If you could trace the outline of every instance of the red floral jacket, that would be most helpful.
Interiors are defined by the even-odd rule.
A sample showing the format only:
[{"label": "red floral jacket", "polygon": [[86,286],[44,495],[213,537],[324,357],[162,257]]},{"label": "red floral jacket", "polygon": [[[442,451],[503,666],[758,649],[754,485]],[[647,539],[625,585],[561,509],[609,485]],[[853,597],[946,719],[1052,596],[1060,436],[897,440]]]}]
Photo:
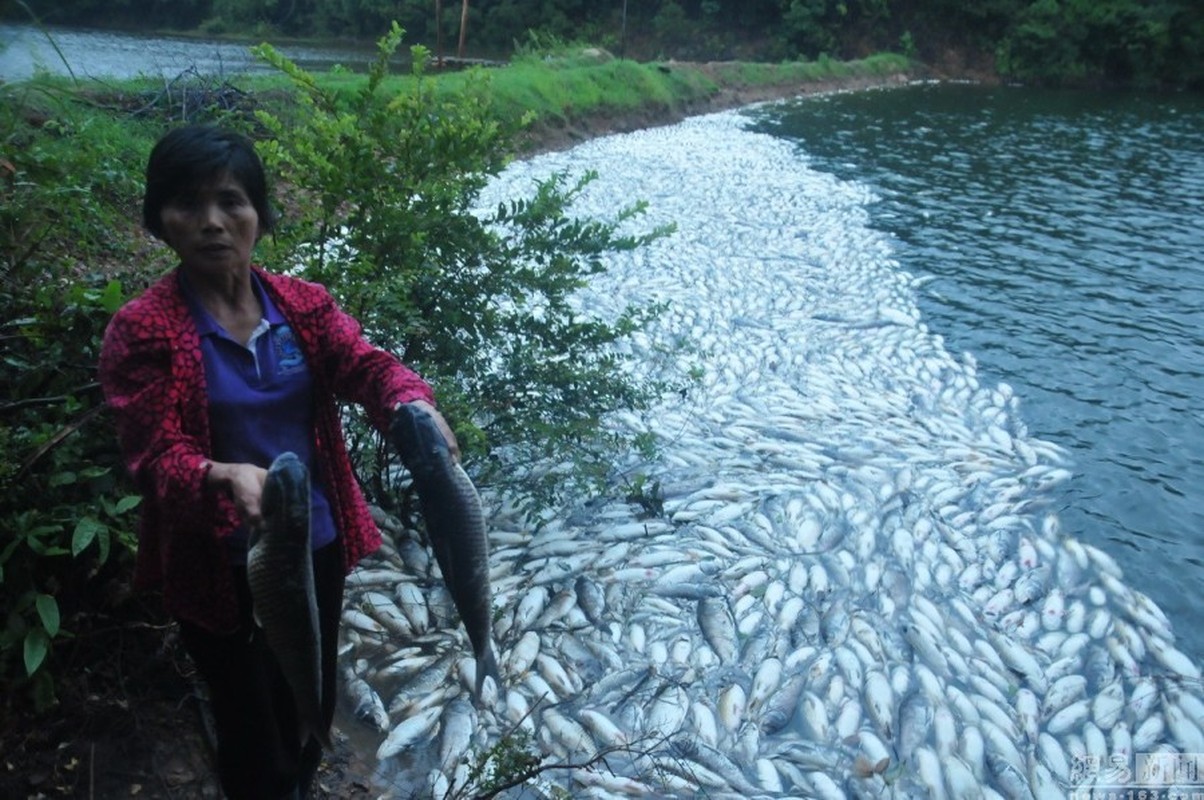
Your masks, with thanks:
[{"label": "red floral jacket", "polygon": [[[204,486],[211,450],[207,395],[200,340],[174,270],[117,312],[106,329],[98,373],[108,404],[116,416],[118,435],[129,469],[143,495],[135,576],[136,588],[162,587],[167,612],[217,632],[231,631],[237,626],[237,600],[223,542],[240,524],[233,502],[225,493],[214,492]],[[342,311],[324,287],[293,278],[255,271],[298,337],[314,380],[316,452],[342,545],[347,571],[380,545],[380,537],[353,473],[335,400],[349,400],[365,407],[373,424],[383,431],[396,404],[421,399],[433,402],[431,387],[395,357],[368,344],[357,321]]]}]

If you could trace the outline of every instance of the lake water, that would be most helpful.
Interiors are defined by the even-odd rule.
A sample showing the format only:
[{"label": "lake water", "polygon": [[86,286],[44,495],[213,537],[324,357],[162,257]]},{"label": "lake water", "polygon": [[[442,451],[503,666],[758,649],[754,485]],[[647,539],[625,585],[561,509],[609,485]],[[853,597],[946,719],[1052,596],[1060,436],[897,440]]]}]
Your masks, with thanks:
[{"label": "lake water", "polygon": [[1075,92],[945,85],[839,95],[771,107],[760,115],[759,129],[798,142],[799,158],[811,167],[870,185],[876,199],[869,207],[873,225],[894,235],[901,266],[915,274],[937,276],[919,296],[923,315],[951,350],[973,353],[983,374],[1014,387],[1030,431],[1071,451],[1076,476],[1063,487],[1059,514],[1066,532],[1102,547],[1124,565],[1127,583],[1151,595],[1175,622],[1180,646],[1199,659],[1204,656],[1204,627],[1198,601],[1204,594],[1204,264],[1204,99],[1198,96]]},{"label": "lake water", "polygon": [[[27,25],[0,24],[0,80],[11,81],[27,79],[40,70],[56,75],[73,75],[78,78],[131,78],[146,75],[170,79],[188,71],[221,76],[273,72],[272,68],[251,56],[249,44],[177,37],[152,36],[117,32],[51,28],[43,30]],[[285,44],[277,46],[280,51],[305,69],[328,69],[336,63],[361,72],[375,56],[375,46],[328,45],[318,46]]]}]

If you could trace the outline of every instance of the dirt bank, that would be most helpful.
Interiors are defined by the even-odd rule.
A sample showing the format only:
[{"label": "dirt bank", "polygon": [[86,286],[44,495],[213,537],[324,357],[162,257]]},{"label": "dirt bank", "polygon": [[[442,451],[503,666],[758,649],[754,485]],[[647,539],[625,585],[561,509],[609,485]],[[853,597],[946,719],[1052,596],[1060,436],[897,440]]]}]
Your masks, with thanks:
[{"label": "dirt bank", "polygon": [[[742,107],[756,103],[842,91],[851,91],[906,84],[913,76],[901,73],[887,76],[834,78],[804,83],[762,86],[743,86],[723,85],[713,94],[678,107],[654,106],[612,114],[598,114],[562,122],[537,123],[520,139],[520,152],[524,155],[568,149],[595,137],[674,124],[688,117]],[[689,67],[713,76],[718,72],[718,65],[694,64]]]}]

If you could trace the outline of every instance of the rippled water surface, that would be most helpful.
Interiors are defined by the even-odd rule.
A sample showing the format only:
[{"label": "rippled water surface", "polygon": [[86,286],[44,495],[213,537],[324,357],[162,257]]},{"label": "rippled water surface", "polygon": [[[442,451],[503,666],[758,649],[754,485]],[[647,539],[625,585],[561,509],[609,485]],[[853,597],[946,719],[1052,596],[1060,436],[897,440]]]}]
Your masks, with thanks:
[{"label": "rippled water surface", "polygon": [[1010,383],[1022,398],[1024,416],[1033,433],[1070,449],[1077,475],[1062,488],[1060,515],[1066,530],[1105,549],[1124,564],[1128,583],[1149,593],[1175,621],[1179,644],[1198,658],[1204,655],[1204,630],[1197,600],[1204,595],[1204,246],[1204,100],[1197,96],[1061,92],[963,86],[929,86],[843,95],[769,107],[759,128],[800,142],[800,156],[814,168],[870,184],[880,200],[871,206],[872,224],[898,236],[898,256],[906,270],[938,277],[920,294],[921,308],[934,331],[944,334],[949,349],[976,355],[981,373]]},{"label": "rippled water surface", "polygon": [[[253,57],[248,44],[101,31],[50,28],[43,31],[33,26],[0,24],[0,80],[25,80],[39,70],[58,75],[73,75],[78,78],[131,78],[145,75],[172,78],[183,72],[193,70],[204,75],[229,75],[274,71]],[[337,63],[360,70],[376,55],[372,47],[280,45],[278,49],[305,69],[327,69]]]}]

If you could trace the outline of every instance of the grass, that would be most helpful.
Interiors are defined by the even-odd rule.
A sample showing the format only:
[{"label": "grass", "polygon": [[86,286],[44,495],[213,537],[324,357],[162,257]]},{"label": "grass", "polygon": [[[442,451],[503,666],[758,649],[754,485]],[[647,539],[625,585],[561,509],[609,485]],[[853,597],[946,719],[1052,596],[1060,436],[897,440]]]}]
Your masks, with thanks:
[{"label": "grass", "polygon": [[[813,84],[859,78],[876,79],[911,71],[915,64],[901,55],[882,54],[849,63],[827,59],[773,63],[743,62],[639,62],[616,58],[603,51],[582,45],[559,44],[554,48],[531,48],[519,52],[505,67],[447,72],[430,71],[423,77],[437,96],[464,93],[470,81],[486,80],[494,112],[501,123],[513,128],[525,123],[536,130],[561,128],[595,118],[681,116],[723,92],[803,89]],[[186,74],[172,81],[155,78],[103,81],[38,76],[24,85],[26,90],[99,98],[98,105],[134,110],[142,103],[164,106],[158,113],[163,122],[179,121],[191,111],[220,95],[224,101],[241,92],[252,96],[251,105],[290,98],[294,89],[285,75],[202,76]],[[350,94],[364,87],[367,76],[338,69],[312,74],[323,87]],[[412,91],[418,78],[408,73],[390,75],[381,87],[386,94]],[[15,85],[8,86],[0,101],[12,100]]]},{"label": "grass", "polygon": [[[677,111],[690,108],[726,89],[751,89],[779,87],[802,87],[808,84],[854,78],[881,78],[910,71],[914,66],[910,60],[897,54],[883,54],[847,63],[828,59],[776,63],[720,62],[701,64],[678,62],[640,62],[616,59],[600,51],[582,47],[568,55],[520,55],[504,67],[485,70],[495,111],[501,120],[514,123],[525,116],[537,124],[562,124],[595,116],[606,116],[642,110]],[[462,92],[475,71],[429,74],[426,79],[433,81],[436,94]],[[321,73],[316,76],[323,85],[345,91],[353,91],[364,85],[365,77],[348,73]],[[388,92],[411,90],[415,79],[411,74],[389,77],[383,88]],[[283,79],[256,76],[246,80],[252,91],[284,87]]]}]

